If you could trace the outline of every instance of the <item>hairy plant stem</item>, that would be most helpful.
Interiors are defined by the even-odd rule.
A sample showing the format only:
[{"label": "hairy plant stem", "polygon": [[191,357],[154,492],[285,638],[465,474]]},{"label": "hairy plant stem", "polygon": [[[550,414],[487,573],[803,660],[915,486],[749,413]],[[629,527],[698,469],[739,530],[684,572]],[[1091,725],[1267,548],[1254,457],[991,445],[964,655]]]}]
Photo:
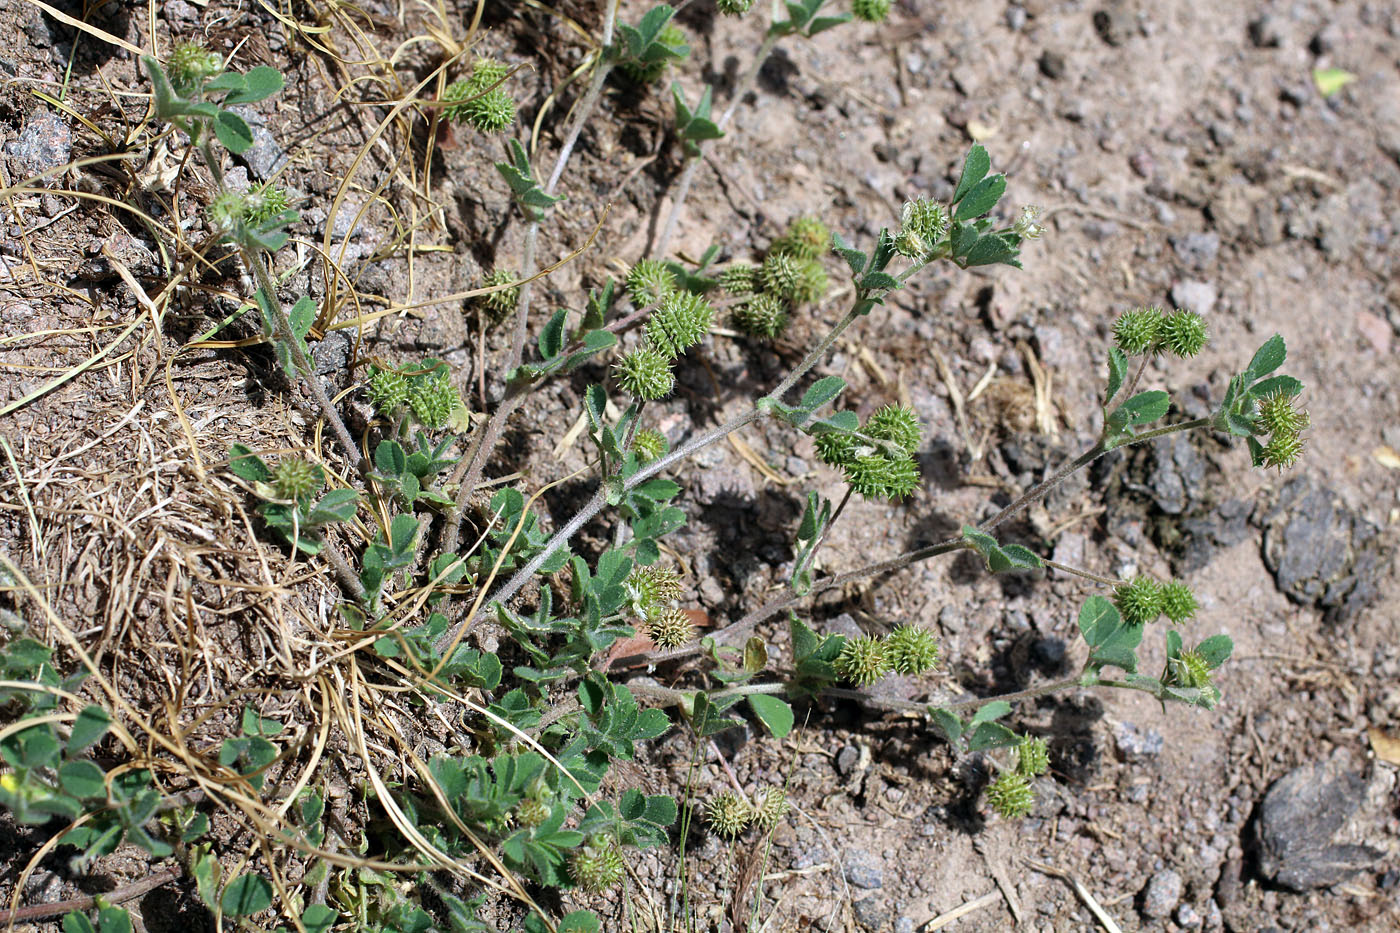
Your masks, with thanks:
[{"label": "hairy plant stem", "polygon": [[360,580],[339,550],[338,546],[326,537],[318,528],[311,536],[321,545],[320,555],[326,559],[344,589],[359,603],[363,605],[366,601],[367,595]]},{"label": "hairy plant stem", "polygon": [[1051,560],[1042,558],[1041,562],[1046,567],[1094,581],[1112,587],[1117,587],[1124,584],[1122,580],[1097,574],[1078,568]]},{"label": "hairy plant stem", "polygon": [[[1033,699],[1066,689],[1097,686],[1126,687],[1131,685],[1115,681],[1102,681],[1087,672],[1018,691],[987,697],[976,697],[947,703],[910,701],[876,696],[864,691],[835,687],[823,688],[821,695],[858,701],[867,705],[899,712],[913,712],[926,714],[932,709],[955,711],[978,708],[997,701],[1012,703]],[[708,693],[711,703],[721,703],[725,700],[755,695],[781,695],[787,693],[788,685],[782,681],[745,684]],[[668,705],[689,703],[697,692],[640,683],[630,683],[627,688],[636,695],[660,699]]]},{"label": "hairy plant stem", "polygon": [[[680,212],[704,156],[689,158],[677,184],[675,196],[654,252],[655,257],[664,258],[679,219]],[[736,86],[734,95],[716,125],[722,132],[729,123],[743,98],[752,91],[759,72],[781,37],[769,31],[760,46],[750,67]]]},{"label": "hairy plant stem", "polygon": [[[763,402],[780,400],[793,385],[825,356],[837,339],[861,315],[857,308],[861,305],[858,301],[823,338],[770,393],[727,422],[693,438],[642,468],[622,483],[622,492],[630,491],[662,471],[758,419],[764,410]],[[608,504],[608,486],[603,482],[585,505],[555,533],[538,553],[512,576],[486,603],[506,603],[524,587],[550,557]],[[458,631],[475,623],[475,617],[457,622],[436,642],[440,650],[458,637]]]},{"label": "hairy plant stem", "polygon": [[[960,535],[883,561],[876,562],[830,577],[814,581],[806,595],[783,597],[751,611],[729,626],[714,633],[712,637],[721,642],[745,634],[759,623],[824,591],[860,579],[896,570],[920,561],[970,547]],[[982,525],[979,530],[990,531],[1064,481],[1068,476],[1092,462],[1106,452],[1100,442],[1019,497]],[[1211,418],[1202,418],[1145,432],[1122,446],[1129,446],[1171,434],[1210,426]],[[670,658],[684,657],[701,652],[698,647],[693,646],[673,653]]]},{"label": "hairy plant stem", "polygon": [[[605,8],[599,60],[586,91],[575,110],[573,119],[544,188],[545,195],[553,195],[584,127],[601,94],[606,79],[614,66],[608,51],[614,28],[618,0],[609,0]],[[511,348],[506,367],[508,373],[522,362],[528,327],[528,314],[533,282],[527,281],[521,285],[513,331]],[[526,230],[522,249],[521,272],[524,279],[529,279],[536,273],[535,264],[538,234],[542,221],[532,220]]]}]

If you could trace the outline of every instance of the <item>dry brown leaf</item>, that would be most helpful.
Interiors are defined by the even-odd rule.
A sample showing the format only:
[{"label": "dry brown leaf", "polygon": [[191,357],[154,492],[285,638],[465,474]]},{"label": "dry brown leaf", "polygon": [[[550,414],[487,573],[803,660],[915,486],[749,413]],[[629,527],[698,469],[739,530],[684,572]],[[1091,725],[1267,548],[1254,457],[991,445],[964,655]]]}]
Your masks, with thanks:
[{"label": "dry brown leaf", "polygon": [[1373,450],[1372,455],[1377,462],[1388,469],[1400,469],[1400,453],[1393,448],[1387,445],[1382,445]]},{"label": "dry brown leaf", "polygon": [[1395,735],[1376,727],[1368,729],[1368,734],[1372,748],[1378,758],[1392,764],[1400,765],[1400,736]]}]

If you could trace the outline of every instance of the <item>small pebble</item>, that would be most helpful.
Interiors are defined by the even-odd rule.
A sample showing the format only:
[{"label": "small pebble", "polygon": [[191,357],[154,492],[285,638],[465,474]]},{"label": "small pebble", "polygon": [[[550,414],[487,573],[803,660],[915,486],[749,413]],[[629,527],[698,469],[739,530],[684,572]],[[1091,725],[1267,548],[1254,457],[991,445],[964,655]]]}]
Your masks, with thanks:
[{"label": "small pebble", "polygon": [[1176,871],[1168,869],[1157,873],[1149,881],[1144,893],[1141,914],[1150,919],[1162,919],[1169,916],[1180,900],[1183,892],[1183,882],[1181,877]]}]

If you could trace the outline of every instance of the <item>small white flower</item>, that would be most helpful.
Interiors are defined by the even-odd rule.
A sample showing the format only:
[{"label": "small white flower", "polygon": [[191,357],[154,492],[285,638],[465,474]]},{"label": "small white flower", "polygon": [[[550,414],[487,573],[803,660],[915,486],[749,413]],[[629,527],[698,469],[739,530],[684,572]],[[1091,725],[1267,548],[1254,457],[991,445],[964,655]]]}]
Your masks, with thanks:
[{"label": "small white flower", "polygon": [[1037,221],[1042,209],[1034,205],[1026,205],[1021,210],[1020,216],[1013,225],[1014,231],[1024,239],[1038,239],[1044,231],[1043,226]]}]

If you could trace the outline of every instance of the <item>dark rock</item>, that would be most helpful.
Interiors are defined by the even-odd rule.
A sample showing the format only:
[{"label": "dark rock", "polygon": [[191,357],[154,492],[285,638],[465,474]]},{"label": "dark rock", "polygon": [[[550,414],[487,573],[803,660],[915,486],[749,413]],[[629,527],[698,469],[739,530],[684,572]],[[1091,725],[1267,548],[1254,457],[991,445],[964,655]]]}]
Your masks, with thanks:
[{"label": "dark rock", "polygon": [[1274,506],[1264,517],[1264,559],[1280,590],[1296,603],[1320,606],[1336,621],[1347,618],[1375,599],[1383,575],[1387,549],[1376,526],[1350,510],[1335,492],[1315,486],[1304,476],[1287,483]]},{"label": "dark rock", "polygon": [[1065,75],[1067,68],[1067,62],[1064,56],[1057,52],[1046,49],[1039,58],[1039,67],[1044,76],[1056,81]]},{"label": "dark rock", "polygon": [[854,745],[846,745],[838,753],[835,760],[835,766],[838,773],[843,777],[849,777],[857,768],[860,757],[859,751]]},{"label": "dark rock", "polygon": [[1181,877],[1176,871],[1168,869],[1157,873],[1150,879],[1143,893],[1141,912],[1148,919],[1161,919],[1169,916],[1180,900],[1183,892],[1183,882]]},{"label": "dark rock", "polygon": [[868,897],[857,901],[853,905],[853,912],[858,923],[867,929],[873,931],[883,931],[889,928],[890,920],[890,910],[881,897]]},{"label": "dark rock", "polygon": [[1151,463],[1148,487],[1154,502],[1161,511],[1169,515],[1181,515],[1197,504],[1199,491],[1205,488],[1206,462],[1186,434],[1178,433],[1151,442]]},{"label": "dark rock", "polygon": [[1141,762],[1160,755],[1164,747],[1164,738],[1157,730],[1149,728],[1142,732],[1133,722],[1121,722],[1116,725],[1114,732],[1115,747],[1124,760],[1130,762]]},{"label": "dark rock", "polygon": [[253,144],[239,156],[254,177],[264,181],[271,178],[286,161],[286,154],[277,142],[272,132],[267,128],[264,116],[252,107],[237,106],[230,109],[243,117],[252,132]]},{"label": "dark rock", "polygon": [[1368,781],[1362,774],[1349,770],[1345,756],[1336,756],[1328,761],[1298,767],[1273,783],[1260,805],[1256,832],[1260,873],[1268,880],[1292,891],[1303,892],[1340,883],[1377,862],[1386,852],[1368,845],[1334,844],[1333,840],[1366,797]]},{"label": "dark rock", "polygon": [[1038,666],[1043,669],[1057,671],[1062,668],[1067,652],[1066,643],[1062,639],[1054,637],[1046,637],[1037,640],[1032,648],[1032,655]]},{"label": "dark rock", "polygon": [[1321,56],[1329,54],[1334,51],[1344,38],[1343,30],[1335,23],[1328,23],[1313,36],[1309,44],[1309,49],[1313,54]]},{"label": "dark rock", "polygon": [[1128,40],[1137,30],[1136,16],[1121,2],[1113,2],[1093,14],[1093,22],[1096,32],[1105,43],[1111,46],[1119,46]]},{"label": "dark rock", "polygon": [[1129,157],[1129,164],[1133,171],[1141,178],[1151,178],[1157,166],[1151,151],[1143,149],[1135,152]]},{"label": "dark rock", "polygon": [[880,859],[868,851],[856,848],[847,850],[844,856],[844,874],[847,881],[856,887],[873,890],[883,888],[883,867]]},{"label": "dark rock", "polygon": [[1258,48],[1277,48],[1283,44],[1283,35],[1279,21],[1276,17],[1269,15],[1264,15],[1250,22],[1247,27],[1250,40]]},{"label": "dark rock", "polygon": [[1013,31],[1020,31],[1025,25],[1028,18],[1028,14],[1025,8],[1018,5],[1012,4],[1006,9],[1005,16],[1005,20],[1009,29]]},{"label": "dark rock", "polygon": [[15,160],[18,174],[26,177],[54,169],[69,162],[72,148],[72,131],[58,114],[46,111],[36,111],[31,115],[16,139],[6,144],[6,151]]},{"label": "dark rock", "polygon": [[1218,551],[1237,545],[1250,535],[1248,520],[1252,505],[1244,499],[1224,501],[1214,508],[1205,510],[1202,514],[1182,518],[1177,526],[1182,549],[1180,561],[1176,565],[1179,574],[1187,574],[1207,566]]}]

